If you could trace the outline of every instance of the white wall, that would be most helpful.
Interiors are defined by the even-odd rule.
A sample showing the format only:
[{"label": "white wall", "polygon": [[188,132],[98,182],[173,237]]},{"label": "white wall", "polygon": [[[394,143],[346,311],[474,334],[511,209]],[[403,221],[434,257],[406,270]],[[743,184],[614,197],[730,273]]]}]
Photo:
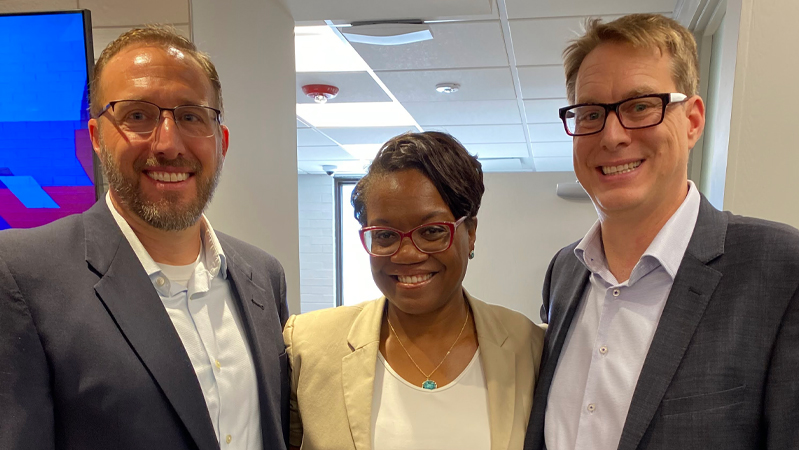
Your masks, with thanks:
[{"label": "white wall", "polygon": [[195,42],[200,49],[209,53],[220,74],[225,106],[225,122],[231,129],[231,141],[220,185],[207,214],[215,227],[271,253],[283,264],[287,278],[289,307],[292,312],[300,311],[299,239],[296,144],[294,47],[294,21],[278,0],[192,0],[192,30]]},{"label": "white wall", "polygon": [[334,179],[326,175],[298,175],[299,203],[299,246],[301,309],[302,313],[335,306],[336,276]]},{"label": "white wall", "polygon": [[557,183],[576,181],[574,173],[493,173],[485,174],[486,191],[478,217],[477,241],[475,248],[475,259],[470,262],[464,285],[471,294],[487,302],[505,306],[523,313],[540,324],[541,289],[546,270],[551,259],[559,249],[583,237],[598,216],[590,201],[565,200],[556,196],[555,192]]},{"label": "white wall", "polygon": [[727,171],[724,207],[736,213],[775,220],[799,227],[799,206],[795,200],[799,189],[799,147],[796,134],[797,127],[796,110],[799,103],[799,62],[796,45],[799,40],[799,29],[796,25],[796,19],[799,15],[799,1],[793,0],[758,1],[754,0],[736,0],[741,6],[741,10]]}]

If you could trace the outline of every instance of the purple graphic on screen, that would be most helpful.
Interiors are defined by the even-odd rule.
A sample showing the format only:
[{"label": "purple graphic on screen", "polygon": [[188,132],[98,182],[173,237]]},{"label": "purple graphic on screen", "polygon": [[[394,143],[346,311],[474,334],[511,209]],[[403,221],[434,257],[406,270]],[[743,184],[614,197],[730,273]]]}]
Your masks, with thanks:
[{"label": "purple graphic on screen", "polygon": [[39,226],[68,215],[83,212],[95,202],[95,195],[92,148],[88,133],[88,103],[86,45],[82,12],[0,16],[0,87],[0,167],[0,228],[26,228]]}]

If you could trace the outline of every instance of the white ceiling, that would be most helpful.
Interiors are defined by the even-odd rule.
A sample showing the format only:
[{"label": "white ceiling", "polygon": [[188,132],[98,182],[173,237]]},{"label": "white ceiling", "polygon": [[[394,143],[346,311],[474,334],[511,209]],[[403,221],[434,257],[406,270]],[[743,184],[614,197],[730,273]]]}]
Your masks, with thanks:
[{"label": "white ceiling", "polygon": [[[573,0],[569,2],[549,0],[374,0],[367,2],[352,0],[283,0],[299,24],[319,25],[323,19],[338,24],[367,20],[406,19],[438,20],[455,19],[450,22],[430,23],[433,40],[397,46],[379,46],[356,43],[350,44],[369,66],[377,77],[424,130],[439,130],[451,133],[482,161],[485,171],[572,171],[571,142],[557,116],[557,109],[567,104],[560,54],[568,41],[579,35],[586,17],[599,16],[608,21],[626,13],[653,12],[671,15],[679,0]],[[362,128],[306,128],[308,124],[298,121],[298,167],[300,173],[321,174],[323,164],[339,165],[339,173],[363,173],[364,161],[351,157],[338,144],[378,144],[401,132],[416,131],[416,127]],[[300,87],[311,82],[337,85],[342,91],[331,102],[391,101],[367,72],[298,73],[297,102],[308,102]],[[460,90],[452,95],[435,92],[436,83],[460,83]]]}]

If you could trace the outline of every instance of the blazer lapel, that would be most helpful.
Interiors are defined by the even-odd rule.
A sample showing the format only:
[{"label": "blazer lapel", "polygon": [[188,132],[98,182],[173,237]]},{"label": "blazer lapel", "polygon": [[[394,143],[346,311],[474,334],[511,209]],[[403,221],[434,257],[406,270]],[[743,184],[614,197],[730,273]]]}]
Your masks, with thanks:
[{"label": "blazer lapel", "polygon": [[635,450],[653,418],[696,330],[708,303],[721,278],[722,274],[706,264],[724,253],[727,219],[724,214],[716,210],[702,197],[695,229],[676,276],[636,386],[620,440],[618,450]]},{"label": "blazer lapel", "polygon": [[120,231],[102,199],[84,217],[87,262],[101,277],[94,289],[130,345],[166,396],[199,448],[203,450],[211,450],[218,447],[217,441],[200,386],[188,356],[176,331],[157,293],[134,252]]},{"label": "blazer lapel", "polygon": [[[247,335],[257,379],[262,430],[265,435],[288,436],[288,420],[282,420],[282,429],[275,429],[275,418],[283,418],[280,399],[272,399],[270,394],[278,389],[269,387],[280,387],[282,382],[280,372],[279,349],[271,350],[276,345],[283,349],[283,339],[278,333],[282,328],[279,318],[271,313],[272,309],[266,307],[275,303],[273,295],[256,284],[252,278],[252,268],[231,248],[223,243],[223,248],[227,261],[227,269],[234,292],[238,299],[239,311]],[[267,340],[263,335],[271,332],[275,333],[275,339]]]},{"label": "blazer lapel", "polygon": [[378,300],[367,304],[353,323],[348,336],[348,340],[352,353],[342,358],[342,384],[344,395],[344,400],[354,444],[357,450],[367,450],[371,448],[371,414],[377,356],[379,349],[380,331],[385,303],[385,296]]},{"label": "blazer lapel", "polygon": [[554,377],[555,370],[567,336],[568,332],[577,309],[584,296],[590,273],[573,254],[574,245],[565,249],[563,268],[558,268],[558,275],[554,285],[549,285],[552,281],[549,273],[545,282],[544,293],[549,296],[548,326],[544,341],[544,349],[542,357],[542,364],[534,395],[533,406],[524,445],[525,450],[545,448],[544,433],[545,415],[549,391]]},{"label": "blazer lapel", "polygon": [[485,304],[478,302],[467,293],[464,294],[474,313],[474,318],[488,392],[489,414],[489,424],[491,432],[491,450],[503,450],[508,448],[514,421],[516,382],[516,360],[514,351],[503,348],[508,336],[507,330],[498,322],[487,322],[486,314],[491,314]]}]

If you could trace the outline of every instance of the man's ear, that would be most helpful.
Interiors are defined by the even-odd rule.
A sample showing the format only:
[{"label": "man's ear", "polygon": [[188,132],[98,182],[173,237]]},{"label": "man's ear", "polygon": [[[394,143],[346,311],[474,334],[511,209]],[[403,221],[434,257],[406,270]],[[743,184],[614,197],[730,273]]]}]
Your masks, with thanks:
[{"label": "man's ear", "polygon": [[229,144],[229,135],[230,135],[228,127],[224,125],[220,125],[222,133],[221,139],[222,151],[222,156],[225,157],[228,150]]},{"label": "man's ear", "polygon": [[96,154],[100,157],[100,147],[99,124],[97,119],[93,118],[88,121],[88,129],[93,149]]},{"label": "man's ear", "polygon": [[705,106],[701,96],[695,95],[687,101],[686,108],[686,114],[689,126],[687,131],[687,135],[689,146],[688,148],[693,148],[702,135],[705,124]]}]

